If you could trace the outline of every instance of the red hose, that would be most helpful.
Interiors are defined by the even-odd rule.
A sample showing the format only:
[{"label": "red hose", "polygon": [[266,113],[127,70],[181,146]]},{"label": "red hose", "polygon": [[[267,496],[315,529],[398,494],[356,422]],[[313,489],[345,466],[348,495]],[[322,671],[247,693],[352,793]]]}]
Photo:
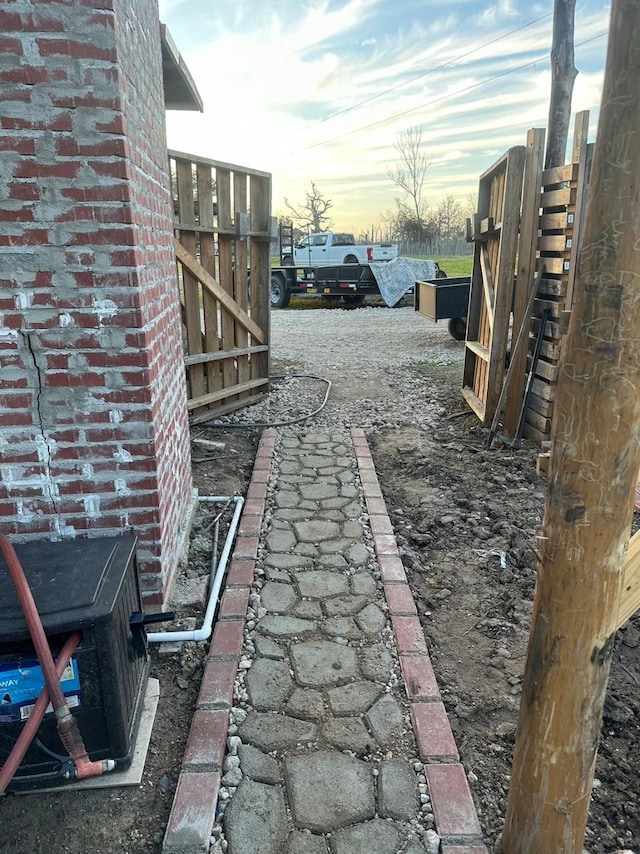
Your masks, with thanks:
[{"label": "red hose", "polygon": [[110,760],[92,762],[88,756],[75,719],[71,714],[62,690],[54,662],[38,611],[23,570],[12,544],[5,535],[0,533],[0,549],[3,554],[21,606],[44,677],[47,693],[53,705],[58,725],[58,731],[60,738],[76,766],[77,779],[100,775],[105,771],[114,769],[115,763]]},{"label": "red hose", "polygon": [[[18,768],[36,734],[47,708],[49,701],[49,696],[46,686],[43,686],[29,717],[21,731],[9,756],[4,764],[0,769],[0,795],[3,794]],[[81,639],[81,635],[76,632],[67,639],[56,661],[55,667],[57,676],[61,677]]]},{"label": "red hose", "polygon": [[56,673],[53,659],[49,646],[37,609],[33,596],[12,544],[4,534],[0,534],[0,545],[24,615],[26,620],[39,663],[42,670],[49,695],[58,718],[62,715],[69,714],[68,707]]}]

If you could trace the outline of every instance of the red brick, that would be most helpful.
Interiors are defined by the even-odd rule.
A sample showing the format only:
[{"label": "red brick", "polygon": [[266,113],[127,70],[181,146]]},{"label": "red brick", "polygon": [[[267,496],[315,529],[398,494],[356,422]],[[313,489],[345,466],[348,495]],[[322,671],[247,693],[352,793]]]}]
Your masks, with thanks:
[{"label": "red brick", "polygon": [[181,772],[163,842],[163,851],[170,852],[179,850],[184,851],[188,850],[194,854],[207,854],[210,847],[210,839],[215,817],[215,813],[222,774],[218,771],[193,773]]},{"label": "red brick", "polygon": [[250,516],[245,513],[243,513],[239,526],[238,531],[239,536],[244,537],[258,536],[261,528],[262,516]]},{"label": "red brick", "polygon": [[374,534],[373,537],[375,549],[377,555],[393,555],[398,556],[399,554],[396,540],[394,535],[390,534]]},{"label": "red brick", "polygon": [[406,583],[407,579],[402,562],[399,556],[389,555],[378,555],[378,563],[381,572],[382,578],[384,582],[397,581]]},{"label": "red brick", "polygon": [[488,850],[486,846],[482,845],[450,845],[443,843],[441,850],[441,854],[488,854]]},{"label": "red brick", "polygon": [[253,468],[254,476],[257,471],[263,471],[270,472],[271,464],[271,454],[267,457],[258,455],[255,460]]},{"label": "red brick", "polygon": [[388,515],[374,514],[370,516],[370,526],[373,534],[393,534],[394,530]]},{"label": "red brick", "polygon": [[251,485],[256,484],[267,484],[269,480],[269,470],[257,470],[254,468],[251,480]]},{"label": "red brick", "polygon": [[236,539],[235,546],[233,553],[233,558],[257,558],[258,547],[259,543],[258,536],[240,536]]},{"label": "red brick", "polygon": [[459,836],[480,836],[481,830],[463,766],[459,763],[440,765],[442,764],[427,765],[425,771],[432,803],[437,831],[440,836],[452,837]]},{"label": "red brick", "polygon": [[21,41],[16,38],[0,37],[0,51],[4,54],[12,53],[16,56],[23,56],[23,49]]},{"label": "red brick", "polygon": [[355,445],[355,439],[364,439],[366,442],[365,434],[363,428],[351,428],[350,433]]},{"label": "red brick", "polygon": [[261,516],[264,515],[266,505],[264,500],[249,499],[245,501],[243,508],[243,517],[253,515]]},{"label": "red brick", "polygon": [[237,673],[237,662],[209,658],[206,663],[198,697],[197,706],[218,706],[231,708],[233,704],[233,690]]},{"label": "red brick", "polygon": [[361,469],[360,472],[360,478],[363,485],[368,484],[379,484],[378,479],[375,470]]},{"label": "red brick", "polygon": [[214,632],[212,644],[210,650],[210,655],[222,655],[235,656],[239,658],[242,649],[244,622],[241,620],[230,620],[217,623]]},{"label": "red brick", "polygon": [[116,48],[101,48],[97,45],[86,41],[76,41],[69,39],[52,39],[36,39],[39,51],[41,57],[54,56],[67,56],[83,60],[91,59],[105,61],[116,60]]},{"label": "red brick", "polygon": [[77,177],[81,164],[74,161],[65,161],[49,164],[43,163],[35,159],[22,159],[14,172],[14,178],[31,178],[36,177],[41,179],[52,178],[62,178],[73,179]]},{"label": "red brick", "polygon": [[247,492],[247,500],[262,500],[266,499],[267,494],[268,490],[267,487],[267,483],[255,483],[252,481]]},{"label": "red brick", "polygon": [[359,468],[361,473],[365,471],[375,471],[375,466],[372,458],[361,455],[358,455],[357,459]]},{"label": "red brick", "polygon": [[421,759],[427,761],[437,761],[458,760],[459,756],[454,737],[450,725],[445,708],[442,702],[433,702],[429,703],[413,703],[410,709],[414,725],[414,729]]},{"label": "red brick", "polygon": [[366,500],[370,498],[382,498],[382,492],[376,477],[375,482],[370,483],[362,482],[363,489],[363,493]]},{"label": "red brick", "polygon": [[266,459],[271,460],[273,456],[273,444],[269,446],[265,443],[261,442],[259,446],[258,451],[256,457],[256,461],[259,459]]},{"label": "red brick", "polygon": [[397,648],[400,653],[407,652],[427,654],[427,649],[423,632],[419,621],[417,617],[407,617],[392,615],[391,619],[395,635]]},{"label": "red brick", "polygon": [[231,563],[227,579],[227,586],[239,586],[250,585],[253,581],[255,566],[255,559],[236,559],[234,558]]},{"label": "red brick", "polygon": [[223,596],[220,608],[219,617],[222,619],[233,617],[240,617],[244,618],[246,614],[249,594],[249,587],[240,587],[238,588],[227,588]]},{"label": "red brick", "polygon": [[366,500],[367,507],[369,514],[374,515],[388,515],[386,504],[383,498],[378,498],[368,497]]},{"label": "red brick", "polygon": [[229,723],[229,710],[210,710],[198,709],[193,717],[183,761],[184,765],[195,766],[205,766],[217,768],[221,768],[225,756],[227,732]]},{"label": "red brick", "polygon": [[384,587],[386,600],[391,614],[417,615],[417,609],[409,586],[406,584],[386,583]]},{"label": "red brick", "polygon": [[359,439],[353,442],[356,456],[357,460],[364,459],[372,459],[371,451],[366,440],[363,441]]},{"label": "red brick", "polygon": [[429,656],[399,655],[406,692],[408,699],[440,699],[440,692]]}]

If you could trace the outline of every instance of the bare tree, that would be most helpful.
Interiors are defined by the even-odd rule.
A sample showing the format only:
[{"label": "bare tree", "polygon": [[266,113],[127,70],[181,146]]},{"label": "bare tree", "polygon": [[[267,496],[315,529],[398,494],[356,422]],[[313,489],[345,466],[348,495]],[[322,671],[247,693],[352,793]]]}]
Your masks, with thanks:
[{"label": "bare tree", "polygon": [[424,213],[424,204],[422,196],[424,183],[427,170],[431,162],[431,156],[424,151],[422,145],[422,129],[416,126],[408,129],[400,134],[398,140],[394,146],[400,157],[395,170],[389,170],[389,176],[393,182],[405,192],[411,198],[411,215],[418,223],[422,220]]},{"label": "bare tree", "polygon": [[463,213],[466,218],[473,218],[478,209],[478,193],[469,193],[466,198],[463,204]]},{"label": "bare tree", "polygon": [[574,65],[574,24],[576,0],[554,0],[554,16],[551,61],[552,80],[550,101],[545,169],[565,164],[565,160],[571,109],[573,86],[578,72]]},{"label": "bare tree", "polygon": [[455,200],[454,195],[447,195],[438,205],[435,213],[435,217],[438,227],[439,237],[444,240],[450,240],[461,237],[464,233],[465,216],[461,204]]},{"label": "bare tree", "polygon": [[284,201],[285,205],[293,216],[294,222],[301,230],[318,232],[330,229],[333,221],[327,212],[334,206],[330,199],[326,199],[318,189],[316,185],[312,180],[310,191],[305,192],[305,201],[302,205],[297,207],[290,203],[285,196]]}]

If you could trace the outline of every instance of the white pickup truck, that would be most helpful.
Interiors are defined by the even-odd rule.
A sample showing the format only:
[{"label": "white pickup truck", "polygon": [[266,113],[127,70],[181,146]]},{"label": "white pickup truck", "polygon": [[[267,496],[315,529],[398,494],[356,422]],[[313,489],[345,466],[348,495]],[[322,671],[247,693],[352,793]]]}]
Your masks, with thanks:
[{"label": "white pickup truck", "polygon": [[329,265],[354,264],[365,264],[375,261],[386,261],[395,259],[398,255],[398,245],[389,243],[377,244],[356,244],[353,233],[323,232],[308,235],[293,247],[293,252],[283,252],[282,264],[307,267]]}]

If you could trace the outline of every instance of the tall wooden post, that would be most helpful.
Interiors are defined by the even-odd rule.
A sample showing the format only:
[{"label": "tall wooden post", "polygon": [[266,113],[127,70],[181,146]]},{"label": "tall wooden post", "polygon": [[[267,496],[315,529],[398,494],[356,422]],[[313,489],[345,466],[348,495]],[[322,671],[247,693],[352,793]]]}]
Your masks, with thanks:
[{"label": "tall wooden post", "polygon": [[552,83],[551,88],[545,169],[563,165],[565,161],[574,82],[578,72],[574,65],[574,25],[576,0],[554,0],[554,15],[551,60]]},{"label": "tall wooden post", "polygon": [[580,854],[585,831],[599,734],[616,626],[626,552],[631,527],[634,489],[640,463],[640,101],[640,4],[635,0],[613,0],[606,72],[582,246],[577,270],[576,299],[564,347],[555,408],[549,480],[537,583],[502,848],[504,854]]}]

